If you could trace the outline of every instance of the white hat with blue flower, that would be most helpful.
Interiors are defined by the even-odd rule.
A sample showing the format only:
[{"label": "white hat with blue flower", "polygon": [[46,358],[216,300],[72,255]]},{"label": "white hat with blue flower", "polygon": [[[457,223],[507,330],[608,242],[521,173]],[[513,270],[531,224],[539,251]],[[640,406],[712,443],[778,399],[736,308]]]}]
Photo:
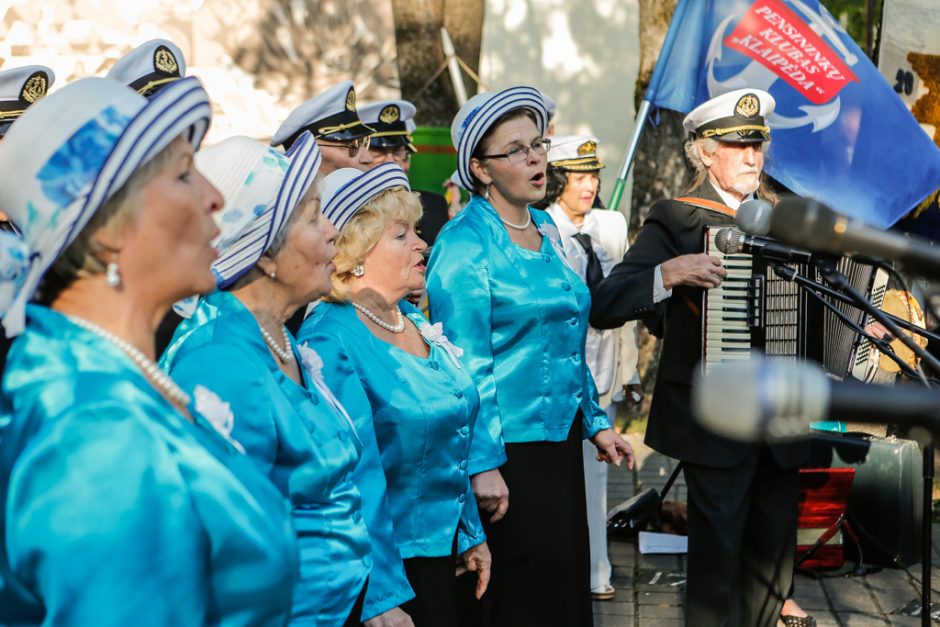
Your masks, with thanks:
[{"label": "white hat with blue flower", "polygon": [[91,77],[77,80],[31,106],[10,129],[0,147],[0,205],[21,232],[21,237],[0,233],[0,313],[8,336],[13,337],[23,330],[26,302],[33,296],[44,274],[103,204],[121,188],[137,170],[182,134],[197,148],[209,126],[211,111],[208,96],[197,78],[184,78],[170,85],[149,101],[115,80]]},{"label": "white hat with blue flower", "polygon": [[214,215],[221,232],[214,243],[220,254],[213,267],[219,289],[228,287],[249,271],[269,248],[312,183],[321,163],[320,151],[312,135],[307,131],[297,139],[286,154],[249,137],[239,136],[231,137],[196,154],[196,166],[225,197],[224,209]]},{"label": "white hat with blue flower", "polygon": [[491,92],[478,94],[468,100],[458,112],[451,126],[452,141],[457,151],[457,183],[465,189],[472,190],[475,177],[471,174],[470,161],[473,153],[482,138],[494,123],[506,114],[517,109],[529,109],[535,114],[539,132],[544,134],[548,117],[545,103],[541,92],[533,87],[523,86],[514,86],[498,92]]}]

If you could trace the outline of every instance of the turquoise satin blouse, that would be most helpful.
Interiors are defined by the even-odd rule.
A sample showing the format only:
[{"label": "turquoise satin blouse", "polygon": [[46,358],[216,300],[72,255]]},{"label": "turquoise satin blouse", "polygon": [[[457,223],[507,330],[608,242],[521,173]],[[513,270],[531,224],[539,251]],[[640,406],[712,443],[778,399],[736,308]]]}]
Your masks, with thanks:
[{"label": "turquoise satin blouse", "polygon": [[302,367],[305,386],[299,386],[280,370],[264,341],[255,318],[236,297],[227,292],[216,292],[200,300],[193,317],[181,323],[160,363],[187,392],[197,385],[205,386],[231,405],[234,420],[231,434],[255,464],[291,502],[300,555],[300,574],[295,591],[292,622],[305,625],[340,626],[345,621],[371,570],[372,558],[368,533],[362,518],[360,492],[350,478],[359,460],[361,445],[352,423],[333,409],[315,388],[308,371]]},{"label": "turquoise satin blouse", "polygon": [[10,350],[0,402],[0,521],[0,624],[102,626],[283,625],[289,618],[296,567],[296,546],[286,501],[255,468],[191,407],[195,424],[188,421],[154,389],[123,351],[48,308],[32,305],[28,309],[29,325]]},{"label": "turquoise satin blouse", "polygon": [[557,229],[546,212],[529,208],[533,221],[543,235],[540,250],[530,251],[512,243],[493,206],[476,194],[464,209],[446,224],[438,236],[428,265],[427,286],[431,320],[442,323],[445,334],[466,352],[462,358],[479,390],[482,404],[471,444],[470,473],[474,474],[495,468],[506,462],[504,442],[564,441],[580,408],[585,438],[611,425],[598,404],[597,392],[584,357],[591,295],[583,282],[565,262]]},{"label": "turquoise satin blouse", "polygon": [[328,365],[324,376],[355,419],[359,433],[374,433],[388,485],[388,499],[401,558],[450,556],[456,534],[460,553],[486,540],[468,475],[470,437],[479,406],[479,395],[469,374],[443,336],[435,336],[434,330],[417,308],[403,300],[399,307],[423,333],[431,354],[426,358],[417,357],[375,337],[358,317],[350,304],[319,303],[303,324],[298,334],[298,342],[307,342],[321,354]]}]

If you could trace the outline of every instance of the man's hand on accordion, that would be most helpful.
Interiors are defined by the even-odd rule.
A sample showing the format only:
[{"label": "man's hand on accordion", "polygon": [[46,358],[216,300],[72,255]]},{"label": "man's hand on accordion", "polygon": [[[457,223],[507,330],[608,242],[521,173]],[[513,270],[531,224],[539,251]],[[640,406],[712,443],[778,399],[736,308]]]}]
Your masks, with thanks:
[{"label": "man's hand on accordion", "polygon": [[678,285],[686,285],[695,287],[710,288],[717,287],[727,275],[727,271],[723,268],[719,259],[703,253],[678,256],[662,263],[661,268],[664,289],[669,290]]}]

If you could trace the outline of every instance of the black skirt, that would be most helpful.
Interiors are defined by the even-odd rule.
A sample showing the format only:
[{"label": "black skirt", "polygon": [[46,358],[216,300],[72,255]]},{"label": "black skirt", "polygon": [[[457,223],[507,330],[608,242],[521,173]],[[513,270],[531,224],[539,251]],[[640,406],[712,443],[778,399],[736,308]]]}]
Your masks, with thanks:
[{"label": "black skirt", "polygon": [[564,442],[510,443],[506,445],[507,462],[499,469],[509,489],[509,507],[506,517],[494,524],[488,523],[489,513],[481,511],[488,544],[493,557],[492,579],[482,601],[477,602],[473,595],[476,583],[476,573],[467,573],[458,579],[458,593],[461,627],[588,627],[593,625],[593,612],[590,594],[589,551],[581,439],[582,430],[579,412]]},{"label": "black skirt", "polygon": [[411,600],[402,604],[401,608],[411,617],[415,627],[457,627],[456,566],[456,555],[442,557],[416,557],[403,560],[407,578],[416,596]]}]

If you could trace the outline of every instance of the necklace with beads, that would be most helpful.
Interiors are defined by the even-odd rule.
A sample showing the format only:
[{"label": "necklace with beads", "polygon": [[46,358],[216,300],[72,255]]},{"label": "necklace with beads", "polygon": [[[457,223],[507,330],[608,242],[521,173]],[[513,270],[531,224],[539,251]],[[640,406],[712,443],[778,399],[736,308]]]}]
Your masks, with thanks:
[{"label": "necklace with beads", "polygon": [[405,328],[405,323],[400,308],[396,307],[395,312],[397,322],[393,324],[386,323],[370,310],[363,306],[355,302],[351,302],[351,304],[373,322],[382,328],[392,333],[402,333]]},{"label": "necklace with beads", "polygon": [[283,363],[287,363],[293,360],[294,357],[290,342],[290,338],[286,327],[282,326],[283,339],[285,348],[282,349],[264,327],[259,322],[259,328],[266,343],[279,359]]},{"label": "necklace with beads", "polygon": [[157,389],[173,402],[185,408],[191,404],[191,396],[184,391],[150,359],[137,348],[125,340],[110,332],[82,318],[67,315],[70,321],[82,328],[93,333],[103,339],[111,343],[124,352],[134,362]]},{"label": "necklace with beads", "polygon": [[522,225],[511,222],[498,214],[501,221],[507,226],[514,229],[519,230],[523,230],[527,229],[530,225],[532,220],[531,213],[527,209],[526,214],[526,220]]}]

